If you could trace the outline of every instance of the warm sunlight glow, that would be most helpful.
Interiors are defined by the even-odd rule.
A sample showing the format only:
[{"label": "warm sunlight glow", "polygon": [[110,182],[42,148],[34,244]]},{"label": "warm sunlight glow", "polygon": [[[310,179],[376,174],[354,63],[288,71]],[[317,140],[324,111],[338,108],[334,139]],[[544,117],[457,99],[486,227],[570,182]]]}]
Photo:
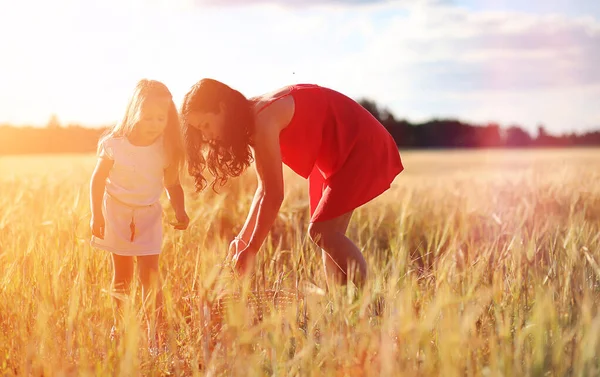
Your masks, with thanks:
[{"label": "warm sunlight glow", "polygon": [[0,2],[0,34],[11,38],[1,38],[0,83],[0,123],[44,125],[52,114],[57,114],[62,123],[104,125],[120,119],[123,103],[137,80],[144,77],[165,81],[178,101],[191,84],[202,77],[213,77],[229,83],[250,96],[293,83],[315,83],[337,89],[355,98],[368,97],[390,108],[397,117],[421,122],[436,117],[456,117],[471,122],[498,122],[502,127],[515,122],[532,132],[541,122],[552,132],[591,130],[597,128],[600,118],[597,102],[600,91],[596,64],[600,43],[598,14],[583,17],[565,2],[561,4],[561,15],[553,15],[543,4],[526,6],[512,0],[501,3],[461,0],[454,3],[410,1],[298,1],[273,3],[277,0],[167,1],[136,0],[95,2],[80,0]]},{"label": "warm sunlight glow", "polygon": [[398,376],[600,376],[600,5],[596,0],[0,0],[0,376]]}]

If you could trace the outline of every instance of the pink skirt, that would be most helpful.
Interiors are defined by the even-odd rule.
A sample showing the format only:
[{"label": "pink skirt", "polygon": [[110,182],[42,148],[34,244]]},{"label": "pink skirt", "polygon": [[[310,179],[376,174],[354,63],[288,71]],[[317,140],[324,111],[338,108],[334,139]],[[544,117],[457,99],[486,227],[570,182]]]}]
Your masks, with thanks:
[{"label": "pink skirt", "polygon": [[162,217],[163,213],[162,208],[159,202],[146,206],[132,206],[119,201],[106,193],[103,202],[103,213],[105,221],[105,228],[104,239],[92,236],[91,246],[123,256],[139,256],[160,254],[162,249],[163,235]]}]

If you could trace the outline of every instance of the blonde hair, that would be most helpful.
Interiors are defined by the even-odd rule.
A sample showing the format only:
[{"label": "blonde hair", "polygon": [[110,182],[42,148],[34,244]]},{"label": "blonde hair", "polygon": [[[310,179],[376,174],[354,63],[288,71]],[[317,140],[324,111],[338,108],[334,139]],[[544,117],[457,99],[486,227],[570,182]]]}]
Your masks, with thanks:
[{"label": "blonde hair", "polygon": [[144,102],[151,99],[164,98],[169,100],[169,106],[167,123],[163,135],[164,147],[169,163],[174,163],[180,166],[184,160],[184,151],[180,128],[179,114],[172,98],[172,94],[163,83],[155,80],[145,79],[141,79],[136,85],[133,93],[128,102],[125,113],[123,118],[112,127],[99,141],[98,148],[100,148],[103,142],[112,137],[126,137],[131,134],[137,122]]}]

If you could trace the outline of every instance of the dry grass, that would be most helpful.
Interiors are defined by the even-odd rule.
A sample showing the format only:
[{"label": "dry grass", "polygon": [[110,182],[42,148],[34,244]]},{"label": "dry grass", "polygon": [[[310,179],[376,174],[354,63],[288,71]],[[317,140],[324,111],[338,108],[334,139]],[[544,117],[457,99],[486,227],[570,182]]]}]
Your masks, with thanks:
[{"label": "dry grass", "polygon": [[[368,376],[372,375],[449,376],[590,376],[600,374],[600,317],[597,310],[600,297],[600,151],[592,150],[411,152],[402,154],[406,169],[387,193],[355,213],[348,234],[361,245],[369,263],[370,282],[361,294],[345,288],[324,296],[306,289],[309,283],[324,287],[317,250],[305,237],[308,216],[305,182],[286,171],[286,201],[260,257],[263,264],[248,287],[235,280],[221,265],[229,240],[244,222],[255,181],[251,173],[234,182],[218,196],[209,191],[193,195],[188,188],[187,205],[193,225],[185,233],[166,228],[164,252],[161,260],[170,342],[169,351],[153,358],[145,349],[143,325],[139,315],[139,288],[134,293],[128,313],[129,324],[118,346],[110,342],[108,334],[112,321],[109,254],[90,248],[88,185],[94,158],[78,156],[4,157],[0,159],[0,368],[2,375],[84,376],[89,375],[229,375]],[[248,289],[260,295],[258,300],[247,295]],[[166,216],[172,216],[165,200]]]}]

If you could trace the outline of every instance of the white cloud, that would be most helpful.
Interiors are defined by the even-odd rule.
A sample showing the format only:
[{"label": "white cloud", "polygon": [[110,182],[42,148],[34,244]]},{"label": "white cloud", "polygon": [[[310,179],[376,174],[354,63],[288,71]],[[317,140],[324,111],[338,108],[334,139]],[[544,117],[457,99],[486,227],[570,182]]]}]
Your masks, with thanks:
[{"label": "white cloud", "polygon": [[[366,1],[278,1],[258,0],[249,2],[252,6],[217,6],[192,0],[127,0],[118,7],[114,3],[90,3],[83,0],[62,0],[61,6],[52,13],[49,5],[32,18],[24,4],[18,17],[0,13],[0,32],[13,32],[28,19],[39,27],[19,34],[21,40],[0,42],[12,59],[0,61],[0,79],[9,90],[0,88],[0,99],[11,108],[26,108],[37,101],[41,112],[54,105],[62,119],[81,118],[87,113],[97,118],[110,106],[110,119],[120,115],[122,101],[137,78],[148,76],[164,80],[179,100],[191,84],[202,77],[215,77],[251,95],[294,82],[313,82],[337,89],[353,97],[369,97],[390,108],[398,117],[419,120],[437,116],[459,117],[468,121],[498,121],[504,124],[515,122],[532,129],[541,121],[554,130],[600,126],[600,116],[597,105],[600,101],[600,70],[595,67],[600,59],[600,23],[597,19],[500,11],[472,11],[434,0]],[[90,101],[84,96],[91,91],[107,100]],[[57,86],[65,93],[60,99],[55,95]],[[54,17],[43,17],[46,12]]]},{"label": "white cloud", "polygon": [[278,6],[289,7],[324,6],[336,5],[343,6],[352,6],[369,5],[381,3],[394,3],[412,1],[416,0],[405,0],[401,1],[395,0],[193,0],[195,5],[200,6],[217,6],[221,7],[228,6],[251,6],[263,4],[278,5]]},{"label": "white cloud", "polygon": [[[505,123],[519,123],[532,131],[538,123],[545,123],[553,131],[599,127],[597,105],[600,98],[600,70],[596,67],[600,57],[600,21],[588,17],[575,19],[556,15],[539,15],[511,12],[474,12],[459,8],[446,6],[418,6],[412,8],[407,16],[397,16],[364,42],[365,48],[353,54],[352,58],[339,61],[337,71],[352,75],[358,66],[365,72],[363,81],[353,76],[347,86],[353,82],[368,95],[389,105],[397,116],[420,119],[428,115],[458,116],[464,119],[477,121],[496,120]],[[585,87],[593,87],[584,95],[575,95]]]}]

